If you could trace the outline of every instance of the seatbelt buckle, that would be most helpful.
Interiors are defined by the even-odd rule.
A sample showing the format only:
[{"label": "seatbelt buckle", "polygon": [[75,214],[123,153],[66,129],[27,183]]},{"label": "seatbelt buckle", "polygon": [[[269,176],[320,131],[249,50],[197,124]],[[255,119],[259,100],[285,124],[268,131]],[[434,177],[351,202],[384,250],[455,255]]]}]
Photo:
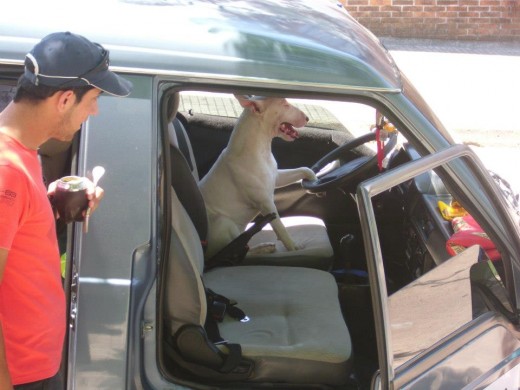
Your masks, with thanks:
[{"label": "seatbelt buckle", "polygon": [[215,300],[214,300],[211,305],[210,311],[212,316],[214,320],[218,322],[222,322],[226,313],[227,307],[226,303]]}]

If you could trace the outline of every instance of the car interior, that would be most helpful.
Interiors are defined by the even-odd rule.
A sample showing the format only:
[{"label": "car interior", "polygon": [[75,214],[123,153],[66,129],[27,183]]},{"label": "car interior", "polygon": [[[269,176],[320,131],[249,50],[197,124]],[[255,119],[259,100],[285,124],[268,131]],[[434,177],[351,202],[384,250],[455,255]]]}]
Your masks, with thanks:
[{"label": "car interior", "polygon": [[[246,254],[240,261],[208,269],[205,264],[202,242],[206,239],[207,223],[203,199],[196,184],[207,173],[227,144],[241,111],[232,94],[189,91],[171,91],[163,100],[163,125],[165,142],[168,146],[172,201],[168,248],[162,265],[159,297],[161,330],[159,334],[160,365],[164,374],[172,381],[194,385],[218,383],[225,387],[261,387],[267,385],[288,388],[367,388],[378,367],[378,355],[370,287],[355,193],[356,184],[379,173],[378,163],[384,171],[421,157],[419,152],[401,136],[390,135],[378,160],[372,136],[376,127],[395,129],[386,116],[365,102],[343,102],[294,99],[296,105],[309,115],[310,120],[294,142],[273,139],[272,151],[280,169],[303,166],[320,168],[332,163],[318,174],[318,183],[299,182],[276,190],[275,197],[278,212],[303,248],[290,253],[278,241],[276,253],[257,257]],[[390,296],[450,259],[455,259],[475,242],[449,242],[455,233],[453,219],[467,214],[454,198],[436,173],[432,170],[385,192],[373,199],[385,269],[386,287]],[[492,258],[497,270],[501,269],[500,255],[488,237],[479,258]],[[250,245],[277,240],[268,227],[253,236]],[[359,174],[350,174],[368,161]],[[415,355],[411,355],[397,360],[405,362]]]},{"label": "car interior", "polygon": [[[374,314],[362,231],[355,192],[359,182],[420,158],[420,152],[398,131],[405,126],[382,108],[367,100],[339,101],[296,96],[288,100],[307,114],[309,121],[292,143],[275,138],[272,143],[272,152],[280,169],[311,167],[319,173],[317,182],[298,182],[275,190],[275,201],[279,215],[300,248],[288,252],[267,225],[246,240],[249,246],[270,242],[276,243],[275,253],[255,255],[246,250],[231,263],[208,268],[203,250],[208,230],[206,209],[198,185],[226,146],[242,109],[232,93],[253,93],[258,91],[213,91],[172,89],[164,93],[160,103],[164,180],[159,197],[164,197],[159,277],[158,300],[157,361],[163,376],[172,382],[196,388],[212,385],[227,388],[368,388],[379,367]],[[395,307],[400,307],[399,298],[411,286],[434,276],[429,271],[447,269],[469,246],[480,245],[479,260],[491,259],[498,279],[505,279],[500,253],[492,241],[457,201],[436,171],[421,174],[374,197],[373,202],[388,294]],[[75,157],[81,142],[77,138],[70,144],[52,140],[41,147],[40,153],[45,179],[49,182],[75,170]],[[0,111],[12,98],[14,83],[0,83]],[[58,224],[62,253],[67,249],[66,228]],[[401,365],[422,351],[406,354],[395,351]],[[378,129],[385,132],[378,152],[374,134]],[[475,241],[464,236],[468,229],[482,239]]]}]

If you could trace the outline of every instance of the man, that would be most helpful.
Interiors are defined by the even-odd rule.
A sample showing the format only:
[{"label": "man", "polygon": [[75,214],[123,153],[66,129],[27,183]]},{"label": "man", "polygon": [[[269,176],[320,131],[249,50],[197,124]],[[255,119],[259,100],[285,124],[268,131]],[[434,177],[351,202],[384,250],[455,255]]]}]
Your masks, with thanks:
[{"label": "man", "polygon": [[[51,34],[41,40],[26,57],[24,74],[20,77],[14,99],[0,115],[0,389],[63,389],[63,384],[59,374],[66,324],[64,295],[60,275],[60,261],[53,213],[43,181],[37,151],[40,145],[52,138],[69,142],[90,115],[98,114],[97,98],[103,92],[118,96],[127,96],[131,90],[131,83],[108,70],[109,59],[107,50],[83,37],[69,32]],[[91,186],[88,191],[89,207],[95,209],[103,194],[102,188]]]}]

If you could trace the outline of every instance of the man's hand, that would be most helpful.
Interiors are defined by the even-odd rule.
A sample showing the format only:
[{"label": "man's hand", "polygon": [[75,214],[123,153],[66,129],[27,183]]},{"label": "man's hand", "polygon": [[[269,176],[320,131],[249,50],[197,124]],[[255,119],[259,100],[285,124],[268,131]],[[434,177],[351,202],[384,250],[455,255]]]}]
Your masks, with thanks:
[{"label": "man's hand", "polygon": [[[98,207],[100,202],[104,195],[104,191],[103,188],[94,185],[94,184],[89,178],[84,178],[86,182],[87,188],[86,192],[88,201],[88,209],[82,212],[84,218],[86,217],[87,211],[91,214]],[[50,199],[55,194],[58,180],[57,180],[49,184],[47,194]]]},{"label": "man's hand", "polygon": [[[99,205],[100,202],[104,195],[104,189],[98,186],[95,186],[93,182],[87,179],[88,180],[87,187],[87,197],[89,201],[88,206],[89,210],[90,208],[90,213],[94,212]],[[84,213],[83,211],[83,216],[87,215],[86,214],[86,210]]]}]

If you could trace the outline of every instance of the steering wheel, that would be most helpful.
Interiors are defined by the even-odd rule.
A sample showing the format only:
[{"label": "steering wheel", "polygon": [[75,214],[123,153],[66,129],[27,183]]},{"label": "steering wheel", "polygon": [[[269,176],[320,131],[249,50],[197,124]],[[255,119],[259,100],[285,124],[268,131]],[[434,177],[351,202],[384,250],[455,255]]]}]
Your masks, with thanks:
[{"label": "steering wheel", "polygon": [[[375,173],[377,166],[377,155],[373,156],[362,156],[339,166],[335,168],[314,180],[302,180],[302,187],[311,193],[318,193],[325,192],[333,188],[340,188],[346,191],[354,191],[358,184]],[[330,152],[313,165],[311,169],[316,173],[320,172],[326,165],[345,156],[354,149],[366,143],[376,140],[376,135],[374,131],[365,135],[359,137],[338,147]],[[394,148],[397,142],[397,132],[390,133],[383,150],[384,158]]]}]

